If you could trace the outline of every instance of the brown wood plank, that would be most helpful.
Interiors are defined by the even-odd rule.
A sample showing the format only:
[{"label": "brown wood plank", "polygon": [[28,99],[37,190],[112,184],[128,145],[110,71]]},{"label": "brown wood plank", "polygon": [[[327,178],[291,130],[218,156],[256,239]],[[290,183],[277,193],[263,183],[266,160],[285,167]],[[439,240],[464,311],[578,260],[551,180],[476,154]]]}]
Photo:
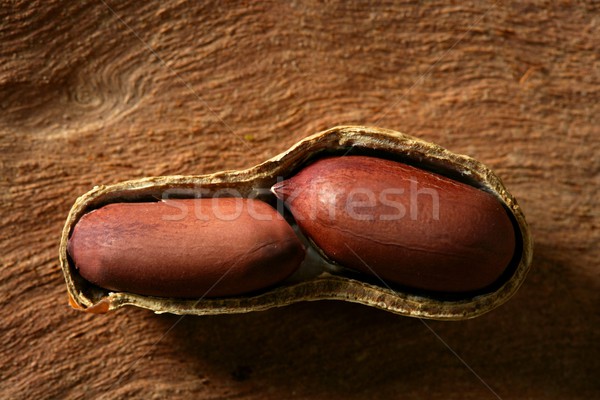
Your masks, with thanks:
[{"label": "brown wood plank", "polygon": [[[327,2],[233,4],[195,2],[13,1],[0,5],[0,62],[1,238],[0,303],[1,309],[0,398],[227,398],[250,399],[311,398],[385,398],[482,399],[499,397],[538,399],[588,399],[600,392],[600,300],[599,201],[600,171],[600,8],[596,1],[386,2],[378,4]],[[357,305],[332,302],[307,303],[246,315],[183,318],[127,308],[101,317],[73,311],[68,305],[57,253],[62,224],[75,198],[95,185],[161,174],[197,174],[251,166],[284,150],[302,137],[339,124],[377,125],[417,136],[474,157],[495,169],[521,204],[531,226],[536,244],[533,269],[520,291],[509,303],[478,319],[460,322],[426,322],[398,316]],[[482,383],[426,326],[442,338],[486,384]]]}]

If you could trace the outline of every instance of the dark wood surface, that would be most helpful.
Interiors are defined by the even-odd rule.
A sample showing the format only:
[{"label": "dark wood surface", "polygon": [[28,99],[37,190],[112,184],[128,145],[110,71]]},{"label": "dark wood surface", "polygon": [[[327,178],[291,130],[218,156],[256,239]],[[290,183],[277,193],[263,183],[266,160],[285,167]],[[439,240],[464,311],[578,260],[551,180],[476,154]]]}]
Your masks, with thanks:
[{"label": "dark wood surface", "polygon": [[[0,7],[0,60],[1,238],[0,303],[1,309],[0,398],[195,398],[278,399],[282,398],[589,399],[600,393],[600,266],[598,205],[600,180],[600,7],[596,1],[391,2],[374,5],[340,2],[233,4],[194,2],[100,2],[4,1]],[[536,245],[532,270],[520,291],[507,304],[477,319],[459,322],[418,321],[346,302],[314,302],[243,315],[181,318],[128,307],[106,315],[89,315],[70,309],[58,260],[58,243],[64,220],[75,198],[96,185],[153,175],[194,174],[249,167],[277,154],[305,136],[339,124],[374,125],[403,131],[476,158],[493,168],[520,202],[531,226]]]}]

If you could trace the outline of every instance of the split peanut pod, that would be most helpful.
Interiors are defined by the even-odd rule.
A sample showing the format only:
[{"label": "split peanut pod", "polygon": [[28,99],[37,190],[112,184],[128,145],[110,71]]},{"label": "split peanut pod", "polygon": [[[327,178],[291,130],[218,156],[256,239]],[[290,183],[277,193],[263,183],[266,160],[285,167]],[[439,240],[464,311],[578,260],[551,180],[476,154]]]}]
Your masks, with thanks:
[{"label": "split peanut pod", "polygon": [[531,262],[532,243],[525,220],[515,200],[488,168],[468,157],[452,153],[436,145],[397,132],[373,128],[348,126],[334,128],[304,139],[288,151],[251,169],[198,176],[153,177],[95,188],[77,200],[68,217],[61,241],[60,258],[72,306],[91,312],[104,312],[129,304],[161,312],[198,315],[257,311],[301,301],[335,299],[360,303],[404,315],[437,319],[463,319],[478,316],[505,302],[521,286]]}]

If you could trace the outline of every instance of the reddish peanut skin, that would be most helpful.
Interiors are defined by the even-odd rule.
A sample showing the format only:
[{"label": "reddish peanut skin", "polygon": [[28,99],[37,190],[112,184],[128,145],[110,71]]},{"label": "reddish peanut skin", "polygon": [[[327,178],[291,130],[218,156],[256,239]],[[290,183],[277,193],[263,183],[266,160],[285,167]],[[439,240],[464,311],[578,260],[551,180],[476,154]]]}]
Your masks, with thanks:
[{"label": "reddish peanut skin", "polygon": [[301,229],[322,251],[327,257],[340,265],[379,277],[385,281],[423,290],[449,293],[476,291],[494,283],[509,264],[515,250],[515,232],[509,216],[499,201],[488,193],[439,175],[396,162],[378,158],[362,156],[347,156],[322,159],[308,166],[291,178],[275,185],[272,189],[277,196],[285,201]]},{"label": "reddish peanut skin", "polygon": [[287,222],[269,205],[259,200],[220,198],[213,199],[173,200],[143,203],[117,203],[108,205],[84,215],[76,225],[68,244],[68,252],[81,276],[91,282],[106,289],[154,296],[187,298],[233,296],[261,289],[282,281],[298,268],[304,257],[304,248]]}]

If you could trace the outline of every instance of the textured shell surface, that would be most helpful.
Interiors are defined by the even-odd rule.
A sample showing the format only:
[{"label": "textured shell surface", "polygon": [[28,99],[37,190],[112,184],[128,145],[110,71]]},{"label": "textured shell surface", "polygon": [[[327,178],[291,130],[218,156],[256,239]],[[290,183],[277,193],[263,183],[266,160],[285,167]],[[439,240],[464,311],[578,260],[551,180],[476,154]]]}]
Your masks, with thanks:
[{"label": "textured shell surface", "polygon": [[[198,315],[239,313],[263,310],[302,301],[337,300],[359,303],[407,316],[444,320],[457,320],[475,317],[491,310],[507,301],[517,290],[525,278],[531,263],[533,244],[526,221],[517,202],[491,170],[479,162],[469,157],[453,153],[435,144],[391,130],[359,126],[339,126],[305,138],[286,151],[252,168],[238,171],[225,171],[208,175],[151,177],[123,182],[108,186],[97,186],[76,200],[67,218],[62,234],[59,253],[61,267],[64,275],[71,305],[75,308],[95,313],[102,313],[127,305],[131,305],[152,310],[157,313],[189,314]],[[257,197],[269,202],[276,201],[268,188],[282,179],[292,176],[302,168],[320,157],[336,155],[343,156],[348,154],[367,155],[395,160],[443,175],[492,194],[505,207],[513,222],[517,239],[517,248],[511,264],[499,282],[487,291],[460,296],[438,296],[386,286],[374,280],[363,279],[313,257],[311,271],[293,277],[272,288],[254,293],[226,298],[210,298],[188,299],[145,296],[124,292],[115,292],[95,286],[81,277],[68,254],[67,245],[76,223],[87,213],[108,204],[120,202],[154,201],[168,196],[185,198],[210,197],[215,193],[231,189],[243,197]]]}]

